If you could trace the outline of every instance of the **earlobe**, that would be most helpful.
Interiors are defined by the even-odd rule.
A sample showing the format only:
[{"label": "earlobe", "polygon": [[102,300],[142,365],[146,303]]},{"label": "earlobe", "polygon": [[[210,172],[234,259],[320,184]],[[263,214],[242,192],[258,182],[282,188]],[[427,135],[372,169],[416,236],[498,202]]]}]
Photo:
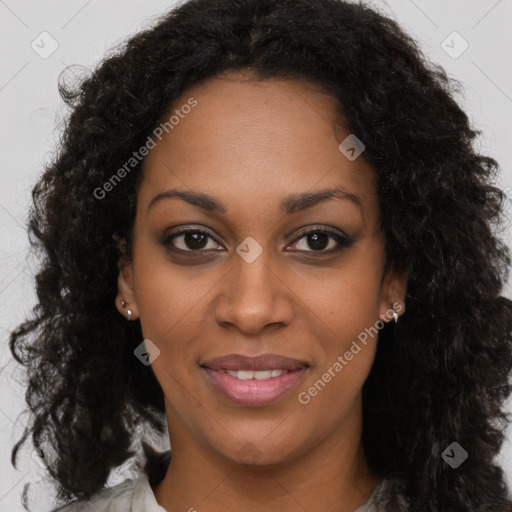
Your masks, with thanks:
[{"label": "earlobe", "polygon": [[392,318],[396,324],[398,319],[405,311],[405,298],[409,271],[397,272],[393,269],[389,269],[384,281],[382,289],[380,319],[388,323]]},{"label": "earlobe", "polygon": [[125,260],[119,266],[119,270],[117,284],[117,294],[115,302],[117,310],[128,320],[134,320],[138,318],[137,305],[133,285],[133,270],[132,263]]}]

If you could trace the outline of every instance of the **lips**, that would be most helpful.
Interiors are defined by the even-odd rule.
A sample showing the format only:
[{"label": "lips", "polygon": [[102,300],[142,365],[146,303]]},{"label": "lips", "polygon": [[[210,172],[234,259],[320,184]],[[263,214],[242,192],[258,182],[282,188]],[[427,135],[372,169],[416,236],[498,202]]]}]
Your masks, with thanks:
[{"label": "lips", "polygon": [[211,359],[200,363],[200,366],[208,368],[217,371],[259,371],[286,370],[290,371],[308,368],[309,364],[305,361],[287,357],[276,354],[267,353],[256,357],[245,356],[238,354],[231,354]]},{"label": "lips", "polygon": [[274,354],[265,354],[255,357],[250,357],[237,354],[231,354],[205,361],[200,365],[207,380],[221,396],[237,406],[248,407],[262,407],[274,403],[288,394],[302,382],[311,366],[305,361]]}]

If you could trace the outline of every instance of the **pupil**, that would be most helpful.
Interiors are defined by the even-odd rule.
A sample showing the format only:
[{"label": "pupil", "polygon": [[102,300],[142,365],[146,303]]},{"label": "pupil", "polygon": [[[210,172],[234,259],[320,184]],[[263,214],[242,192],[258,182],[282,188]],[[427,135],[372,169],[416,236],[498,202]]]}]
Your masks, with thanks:
[{"label": "pupil", "polygon": [[[313,240],[313,244],[309,244],[311,249],[324,249],[328,244],[328,235],[323,233],[317,233],[313,234],[307,236],[309,241]],[[319,240],[320,238],[320,244],[319,242],[318,244]]]},{"label": "pupil", "polygon": [[186,233],[185,236],[185,242],[187,246],[191,249],[200,249],[204,248],[204,243],[206,239],[206,235],[205,235],[201,233]]}]

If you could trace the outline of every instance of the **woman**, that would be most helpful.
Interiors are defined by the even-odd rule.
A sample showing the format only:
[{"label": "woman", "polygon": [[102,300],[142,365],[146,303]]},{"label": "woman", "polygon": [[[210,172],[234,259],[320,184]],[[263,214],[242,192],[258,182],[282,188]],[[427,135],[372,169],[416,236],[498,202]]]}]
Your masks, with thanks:
[{"label": "woman", "polygon": [[[13,357],[28,367],[28,401],[34,420],[14,449],[12,459],[28,434],[45,455],[61,501],[76,500],[58,510],[209,511],[244,509],[254,511],[512,511],[503,472],[493,460],[500,450],[508,421],[502,405],[510,393],[512,302],[501,296],[510,260],[507,248],[492,230],[500,221],[505,194],[490,182],[499,168],[495,159],[475,153],[472,144],[477,134],[453,98],[455,86],[442,69],[427,63],[413,40],[393,22],[370,8],[337,0],[191,0],[179,6],[150,29],[137,35],[74,88],[60,88],[71,109],[60,151],[35,187],[30,227],[34,243],[43,251],[44,263],[37,277],[38,304],[32,317],[11,335]],[[105,486],[110,473],[134,455],[140,473],[111,488]],[[144,426],[156,434],[167,434],[172,453],[155,451],[150,434],[135,434]]]}]

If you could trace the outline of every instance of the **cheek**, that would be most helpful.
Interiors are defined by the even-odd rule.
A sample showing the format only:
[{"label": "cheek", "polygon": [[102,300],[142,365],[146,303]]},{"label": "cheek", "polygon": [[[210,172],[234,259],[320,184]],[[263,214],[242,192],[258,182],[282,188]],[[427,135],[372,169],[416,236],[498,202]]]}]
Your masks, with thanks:
[{"label": "cheek", "polygon": [[294,290],[302,299],[307,307],[324,325],[330,332],[342,342],[346,342],[348,338],[356,337],[364,329],[373,325],[379,319],[380,297],[380,284],[382,265],[379,252],[371,253],[368,247],[361,247],[361,249],[352,253],[336,268],[324,269],[320,272],[303,273],[295,279]]},{"label": "cheek", "polygon": [[168,403],[167,407],[174,408],[183,412],[200,405],[195,398],[195,394],[192,383],[196,382],[199,370],[197,363],[197,348],[206,331],[205,320],[207,316],[207,299],[209,287],[201,286],[192,279],[184,278],[182,273],[170,271],[171,266],[169,264],[161,266],[154,265],[140,271],[137,281],[137,298],[142,332],[145,339],[150,339],[160,350],[159,355],[151,363],[152,369],[167,398],[172,396],[172,403]]},{"label": "cheek", "polygon": [[315,328],[310,330],[311,335],[319,341],[316,357],[317,367],[308,382],[308,388],[300,390],[306,392],[305,401],[315,402],[319,408],[334,402],[349,403],[354,399],[370,371],[374,359],[379,330],[382,326],[379,316],[381,265],[381,254],[375,247],[372,252],[368,245],[351,254],[336,270],[330,270],[329,275],[321,278],[319,274],[303,279],[301,289],[306,301],[308,316],[311,322],[316,324]]},{"label": "cheek", "polygon": [[135,254],[134,261],[135,289],[139,315],[143,335],[156,343],[160,350],[170,356],[184,358],[189,351],[183,349],[198,337],[197,333],[205,333],[204,326],[208,312],[207,302],[212,285],[206,282],[208,274],[193,267],[178,267],[170,263],[163,253],[156,249],[150,250],[141,249]]},{"label": "cheek", "polygon": [[142,330],[144,336],[153,340],[164,347],[167,352],[182,357],[186,354],[185,350],[200,334],[205,332],[204,326],[207,313],[206,303],[207,299],[207,290],[199,287],[189,290],[183,289],[191,286],[190,282],[183,283],[183,287],[175,278],[167,283],[162,276],[158,280],[142,283],[138,300],[140,304],[139,311]]},{"label": "cheek", "polygon": [[[311,376],[299,391],[298,400],[314,417],[320,415],[326,424],[322,428],[327,428],[335,423],[350,410],[359,394],[373,364],[378,338],[378,326],[372,312],[364,302],[360,303],[358,308],[353,305],[356,300],[353,296],[352,302],[348,301],[344,309],[330,309],[330,316],[326,321],[327,328],[321,333],[316,332],[319,343],[316,355],[316,365],[312,370]],[[330,414],[334,403],[339,413]],[[308,421],[305,416],[303,421]]]}]

